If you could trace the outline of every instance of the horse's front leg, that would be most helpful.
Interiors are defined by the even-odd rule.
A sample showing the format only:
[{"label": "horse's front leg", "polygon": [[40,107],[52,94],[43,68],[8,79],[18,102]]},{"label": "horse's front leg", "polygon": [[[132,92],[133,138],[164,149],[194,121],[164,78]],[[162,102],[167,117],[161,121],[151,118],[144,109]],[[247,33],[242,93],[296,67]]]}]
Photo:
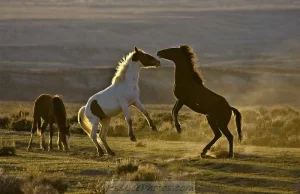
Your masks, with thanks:
[{"label": "horse's front leg", "polygon": [[183,105],[183,103],[179,100],[177,100],[172,110],[172,116],[174,120],[176,129],[178,133],[181,133],[181,126],[178,120],[178,114]]},{"label": "horse's front leg", "polygon": [[128,126],[128,134],[130,138],[131,141],[135,142],[137,141],[132,129],[132,121],[130,111],[128,105],[129,104],[125,101],[121,101],[123,100],[119,101],[121,108],[125,116]]},{"label": "horse's front leg", "polygon": [[46,150],[45,137],[45,133],[47,125],[49,124],[49,120],[45,120],[41,128],[41,133],[40,146],[42,150]]},{"label": "horse's front leg", "polygon": [[133,105],[143,114],[152,130],[153,131],[157,131],[157,129],[153,122],[148,113],[138,98]]},{"label": "horse's front leg", "polygon": [[28,144],[28,148],[27,149],[28,151],[31,150],[32,145],[33,137],[37,130],[37,124],[38,120],[37,122],[38,119],[40,120],[40,118],[36,119],[37,118],[35,118],[32,125],[31,134],[30,140]]},{"label": "horse's front leg", "polygon": [[60,137],[60,132],[58,131],[57,145],[59,150],[63,150],[63,146],[62,141]]},{"label": "horse's front leg", "polygon": [[50,122],[49,126],[50,125],[49,141],[49,145],[48,149],[49,151],[53,150],[52,142],[52,138],[54,133],[53,128],[53,122]]}]

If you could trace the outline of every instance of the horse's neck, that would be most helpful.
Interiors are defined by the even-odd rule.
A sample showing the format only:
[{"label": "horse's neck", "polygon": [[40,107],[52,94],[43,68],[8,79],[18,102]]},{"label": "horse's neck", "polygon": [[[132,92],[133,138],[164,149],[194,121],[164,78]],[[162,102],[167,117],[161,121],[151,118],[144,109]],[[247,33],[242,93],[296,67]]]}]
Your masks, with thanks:
[{"label": "horse's neck", "polygon": [[135,62],[131,62],[131,63],[127,65],[129,65],[127,71],[126,69],[125,78],[125,82],[130,85],[137,85],[138,83],[139,76],[140,66],[139,64]]},{"label": "horse's neck", "polygon": [[195,78],[194,78],[192,73],[190,69],[179,67],[181,66],[176,66],[175,69],[175,84],[176,86],[192,84],[193,82],[197,82],[198,83]]},{"label": "horse's neck", "polygon": [[188,81],[189,83],[189,79],[187,79],[187,76],[189,72],[187,72],[187,70],[183,68],[175,67],[175,85],[183,85],[187,83]]}]

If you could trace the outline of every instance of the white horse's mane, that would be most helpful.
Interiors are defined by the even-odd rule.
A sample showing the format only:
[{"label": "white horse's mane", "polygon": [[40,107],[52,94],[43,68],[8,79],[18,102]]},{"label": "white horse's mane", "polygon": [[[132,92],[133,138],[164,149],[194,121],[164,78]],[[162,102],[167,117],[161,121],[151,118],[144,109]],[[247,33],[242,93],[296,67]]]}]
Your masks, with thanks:
[{"label": "white horse's mane", "polygon": [[118,62],[118,66],[116,68],[117,71],[114,76],[112,80],[112,84],[116,84],[115,83],[123,81],[125,79],[125,75],[127,68],[128,70],[128,65],[133,56],[134,52],[135,51],[131,52],[125,56]]}]

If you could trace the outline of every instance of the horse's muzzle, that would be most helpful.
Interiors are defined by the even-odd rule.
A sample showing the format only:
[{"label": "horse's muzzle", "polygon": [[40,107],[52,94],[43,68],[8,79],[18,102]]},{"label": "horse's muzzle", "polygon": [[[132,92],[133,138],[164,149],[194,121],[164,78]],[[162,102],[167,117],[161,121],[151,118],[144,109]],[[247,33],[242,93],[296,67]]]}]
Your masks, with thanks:
[{"label": "horse's muzzle", "polygon": [[161,65],[160,61],[157,61],[156,66],[157,67],[161,66]]}]

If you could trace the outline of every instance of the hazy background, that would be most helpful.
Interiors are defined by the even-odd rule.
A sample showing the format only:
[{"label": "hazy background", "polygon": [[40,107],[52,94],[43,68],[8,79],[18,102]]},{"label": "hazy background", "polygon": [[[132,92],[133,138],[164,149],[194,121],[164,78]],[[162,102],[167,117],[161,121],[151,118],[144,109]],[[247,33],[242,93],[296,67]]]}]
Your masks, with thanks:
[{"label": "hazy background", "polygon": [[[22,0],[0,1],[0,100],[19,100],[32,101],[41,93],[63,94],[64,100],[70,102],[84,102],[94,93],[108,86],[114,73],[117,62],[124,55],[131,51],[135,45],[154,55],[160,49],[181,44],[189,44],[194,48],[199,60],[199,65],[205,79],[205,83],[208,87],[226,97],[231,104],[243,106],[286,104],[300,106],[300,2],[283,0],[255,0],[251,1],[233,0],[223,2],[218,0],[152,1],[127,0],[123,1],[63,0]],[[153,103],[158,104],[175,102],[172,94],[173,80],[173,64],[163,60],[161,69],[142,70],[140,78],[141,98],[143,103]]]}]

